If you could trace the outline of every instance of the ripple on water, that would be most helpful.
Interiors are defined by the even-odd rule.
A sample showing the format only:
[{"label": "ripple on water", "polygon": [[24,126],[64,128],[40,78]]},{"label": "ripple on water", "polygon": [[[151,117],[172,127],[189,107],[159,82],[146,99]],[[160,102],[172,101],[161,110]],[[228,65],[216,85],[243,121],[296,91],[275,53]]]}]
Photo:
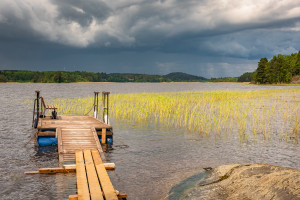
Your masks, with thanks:
[{"label": "ripple on water", "polygon": [[[236,163],[256,163],[254,162],[273,164],[300,169],[300,145],[276,141],[258,141],[254,143],[243,143],[238,140],[208,138],[192,135],[184,135],[182,130],[148,126],[134,124],[130,122],[112,121],[114,129],[114,147],[107,155],[108,161],[116,164],[116,170],[109,173],[115,188],[128,194],[128,199],[161,199],[167,196],[170,189],[185,179],[191,180],[199,178],[203,167],[215,167],[221,165]],[[22,103],[25,99],[31,99],[35,97],[34,90],[40,89],[45,98],[63,97],[68,98],[92,96],[94,91],[109,91],[113,93],[156,92],[210,90],[248,90],[281,88],[285,87],[243,85],[230,83],[226,84],[214,83],[127,83],[123,84],[117,83],[106,83],[38,84],[7,84],[0,84],[0,90],[3,95],[0,96],[0,110],[4,113],[0,117],[0,171],[1,199],[66,199],[68,195],[76,193],[76,179],[75,174],[41,175],[24,175],[24,171],[33,171],[43,167],[58,167],[56,147],[44,148],[37,148],[33,142],[27,143],[34,131],[31,127],[32,110]],[[176,195],[176,190],[181,191],[178,187],[172,190]]]}]

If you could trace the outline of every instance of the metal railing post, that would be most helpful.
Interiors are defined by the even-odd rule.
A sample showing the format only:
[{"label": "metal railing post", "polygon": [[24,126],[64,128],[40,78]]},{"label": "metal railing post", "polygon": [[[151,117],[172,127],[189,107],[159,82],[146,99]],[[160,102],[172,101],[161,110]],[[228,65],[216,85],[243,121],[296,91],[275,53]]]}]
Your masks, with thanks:
[{"label": "metal railing post", "polygon": [[103,122],[107,124],[109,124],[109,96],[110,92],[102,92],[103,108]]},{"label": "metal railing post", "polygon": [[95,91],[94,94],[94,106],[93,104],[94,110],[94,118],[98,118],[99,104],[98,94],[100,93]]}]

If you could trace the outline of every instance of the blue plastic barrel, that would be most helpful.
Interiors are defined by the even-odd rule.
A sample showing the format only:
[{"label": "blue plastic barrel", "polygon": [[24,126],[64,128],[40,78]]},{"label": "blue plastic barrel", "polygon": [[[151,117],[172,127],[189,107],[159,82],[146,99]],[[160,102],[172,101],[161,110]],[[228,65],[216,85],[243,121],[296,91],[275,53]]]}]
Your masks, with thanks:
[{"label": "blue plastic barrel", "polygon": [[[113,144],[113,139],[112,135],[107,135],[106,138],[106,143],[109,144]],[[102,135],[98,135],[98,137],[101,144],[102,142]]]},{"label": "blue plastic barrel", "polygon": [[56,138],[53,136],[38,136],[37,139],[38,145],[41,146],[52,146],[57,145],[57,138]]}]

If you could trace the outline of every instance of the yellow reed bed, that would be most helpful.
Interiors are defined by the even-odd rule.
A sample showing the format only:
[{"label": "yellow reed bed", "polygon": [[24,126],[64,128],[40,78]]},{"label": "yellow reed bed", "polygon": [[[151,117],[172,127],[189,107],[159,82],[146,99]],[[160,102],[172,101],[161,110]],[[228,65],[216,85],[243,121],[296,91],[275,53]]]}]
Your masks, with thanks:
[{"label": "yellow reed bed", "polygon": [[[299,106],[300,96],[300,87],[285,89],[273,90],[237,91],[207,91],[185,92],[161,93],[110,94],[109,110],[110,116],[116,120],[120,119],[124,119],[132,121],[136,123],[159,123],[164,126],[180,127],[194,133],[203,135],[226,136],[237,135],[242,139],[248,139],[260,136],[267,138],[271,136],[275,136],[282,140],[298,140],[300,136],[299,132],[300,118],[300,110]],[[58,114],[87,114],[92,115],[93,111],[90,111],[93,104],[93,96],[86,98],[64,99],[52,99],[50,103],[58,106]],[[101,115],[101,100],[100,103],[100,117]]]}]

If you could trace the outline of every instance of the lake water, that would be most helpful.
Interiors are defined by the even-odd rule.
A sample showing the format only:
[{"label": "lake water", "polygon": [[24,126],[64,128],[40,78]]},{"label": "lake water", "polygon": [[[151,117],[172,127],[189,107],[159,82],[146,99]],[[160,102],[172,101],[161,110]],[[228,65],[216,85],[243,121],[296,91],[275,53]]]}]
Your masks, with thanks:
[{"label": "lake water", "polygon": [[[139,124],[111,119],[111,123],[114,129],[114,148],[106,154],[107,161],[116,163],[116,170],[109,173],[114,186],[117,190],[127,193],[129,199],[165,199],[172,187],[189,177],[201,172],[203,167],[215,167],[220,165],[238,163],[265,163],[300,169],[300,144],[281,142],[276,139],[261,140],[246,142],[241,142],[238,137],[225,140],[201,137],[196,134],[184,132],[186,130],[164,127],[163,125]],[[0,83],[0,108],[1,112],[0,119],[0,147],[1,151],[0,158],[0,193],[1,199],[67,199],[68,195],[76,194],[76,178],[75,173],[51,175],[24,175],[24,171],[33,171],[43,167],[58,167],[57,147],[43,148],[38,148],[32,140],[26,145],[35,130],[31,128],[32,112],[24,102],[25,99],[35,99],[35,90],[39,89],[43,98],[67,98],[92,96],[94,91],[108,91],[116,93],[156,92],[214,90],[249,90],[286,88],[290,86],[263,86],[232,83],[78,83],[64,84]]]}]

